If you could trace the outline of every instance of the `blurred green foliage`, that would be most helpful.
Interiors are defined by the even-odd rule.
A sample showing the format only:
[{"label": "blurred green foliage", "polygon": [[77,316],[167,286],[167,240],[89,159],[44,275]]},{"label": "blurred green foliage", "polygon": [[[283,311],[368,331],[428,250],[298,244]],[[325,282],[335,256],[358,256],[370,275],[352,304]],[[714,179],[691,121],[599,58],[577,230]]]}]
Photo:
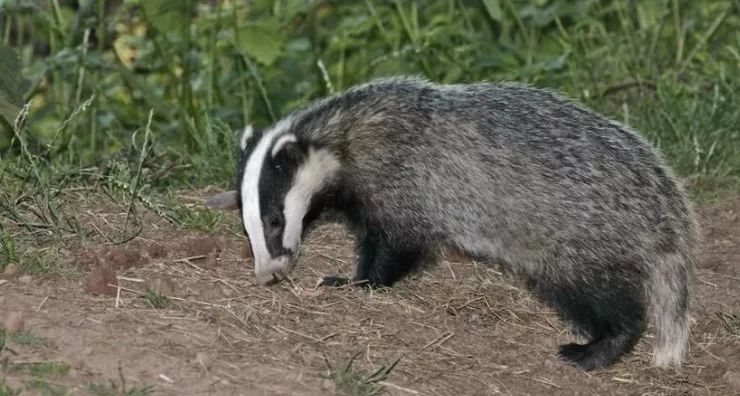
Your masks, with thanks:
[{"label": "blurred green foliage", "polygon": [[[403,0],[322,1],[312,0],[194,1],[136,0],[6,0],[0,2],[0,73],[13,66],[8,47],[18,52],[28,87],[19,98],[20,79],[10,88],[0,84],[3,94],[12,96],[11,107],[0,105],[6,116],[31,100],[30,114],[17,135],[8,121],[0,129],[0,159],[17,159],[12,168],[28,166],[29,156],[42,170],[94,166],[103,173],[111,160],[134,158],[149,111],[153,110],[151,158],[157,158],[150,171],[158,184],[219,184],[225,187],[232,179],[235,133],[247,123],[265,126],[300,105],[378,76],[412,74],[447,83],[486,80],[514,80],[557,89],[641,131],[664,151],[682,175],[711,179],[708,189],[739,177],[740,73],[740,3],[736,0],[439,0],[435,1]],[[27,144],[28,154],[22,158],[22,140]]]}]

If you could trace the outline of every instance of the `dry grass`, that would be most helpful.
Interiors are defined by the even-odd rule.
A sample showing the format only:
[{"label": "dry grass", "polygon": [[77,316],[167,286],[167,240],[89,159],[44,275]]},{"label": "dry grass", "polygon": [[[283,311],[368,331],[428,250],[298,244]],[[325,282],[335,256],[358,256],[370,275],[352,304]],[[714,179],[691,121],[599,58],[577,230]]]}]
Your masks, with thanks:
[{"label": "dry grass", "polygon": [[[86,384],[118,379],[118,362],[128,385],[137,389],[155,385],[155,392],[168,394],[204,392],[233,393],[254,391],[272,394],[323,394],[330,392],[369,394],[385,391],[394,394],[542,394],[706,393],[727,394],[738,391],[732,379],[740,356],[740,337],[728,330],[727,323],[740,309],[737,270],[732,264],[740,255],[738,244],[740,225],[727,214],[740,208],[740,201],[703,210],[712,225],[706,230],[708,252],[703,255],[690,360],[678,371],[651,368],[649,334],[626,359],[608,370],[588,374],[561,364],[554,355],[558,345],[574,338],[556,316],[500,270],[451,255],[439,264],[389,289],[368,291],[362,288],[315,288],[317,278],[327,274],[350,275],[354,258],[351,239],[340,225],[324,225],[315,230],[308,241],[300,264],[289,280],[270,287],[255,285],[250,262],[239,257],[245,239],[237,234],[229,214],[211,237],[221,246],[220,254],[187,255],[194,233],[176,229],[151,213],[143,216],[146,227],[128,246],[143,251],[154,242],[164,245],[168,254],[157,259],[144,256],[138,266],[118,271],[118,296],[96,297],[83,293],[80,277],[34,279],[31,285],[23,285],[12,278],[0,290],[0,318],[12,311],[22,312],[34,334],[54,341],[55,348],[32,349],[8,343],[19,354],[9,360],[62,360],[71,365],[70,374],[56,381],[68,389],[81,389]],[[92,210],[90,217],[101,229],[114,228],[125,219],[125,207]],[[154,310],[151,298],[143,298],[154,282],[172,285],[170,290],[156,291],[167,296],[169,304]],[[6,380],[13,390],[25,385],[23,373],[9,373]],[[86,244],[87,249],[102,249],[104,237],[95,235]]]}]

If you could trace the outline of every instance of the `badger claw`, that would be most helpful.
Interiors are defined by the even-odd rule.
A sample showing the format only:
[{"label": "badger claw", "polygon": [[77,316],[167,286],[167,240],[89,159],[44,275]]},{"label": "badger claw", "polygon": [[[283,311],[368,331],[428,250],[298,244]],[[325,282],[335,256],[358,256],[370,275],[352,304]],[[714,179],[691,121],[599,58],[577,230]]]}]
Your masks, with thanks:
[{"label": "badger claw", "polygon": [[323,276],[320,281],[319,286],[334,287],[339,287],[351,284],[352,280],[349,278],[337,276]]}]

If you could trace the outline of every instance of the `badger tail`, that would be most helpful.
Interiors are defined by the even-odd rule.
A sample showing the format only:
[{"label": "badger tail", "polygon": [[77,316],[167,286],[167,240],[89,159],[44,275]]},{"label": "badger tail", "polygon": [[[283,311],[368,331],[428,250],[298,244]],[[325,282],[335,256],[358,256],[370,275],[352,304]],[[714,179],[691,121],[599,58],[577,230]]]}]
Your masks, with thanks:
[{"label": "badger tail", "polygon": [[666,367],[670,365],[680,365],[688,347],[690,321],[689,310],[691,295],[691,287],[694,276],[694,261],[691,254],[671,253],[661,258],[650,281],[648,293],[650,300],[652,320],[656,333],[656,340],[653,355],[653,365],[660,367]]}]

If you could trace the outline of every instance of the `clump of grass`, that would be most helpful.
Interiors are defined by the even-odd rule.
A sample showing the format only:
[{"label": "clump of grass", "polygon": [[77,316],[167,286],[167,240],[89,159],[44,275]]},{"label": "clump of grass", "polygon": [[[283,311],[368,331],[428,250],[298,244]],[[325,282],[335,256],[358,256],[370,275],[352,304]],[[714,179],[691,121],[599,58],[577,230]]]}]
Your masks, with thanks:
[{"label": "clump of grass", "polygon": [[153,386],[133,387],[126,389],[120,389],[121,387],[113,381],[109,383],[90,383],[85,386],[86,390],[91,394],[95,396],[145,396],[153,393]]},{"label": "clump of grass", "polygon": [[70,371],[70,366],[63,362],[44,362],[40,363],[29,364],[29,371],[32,377],[46,378],[49,377],[57,377],[66,375]]},{"label": "clump of grass", "polygon": [[7,336],[8,340],[16,344],[24,346],[37,347],[53,347],[54,343],[51,341],[35,335],[28,331],[20,331],[11,334]]},{"label": "clump of grass", "polygon": [[[48,382],[50,378],[57,378],[65,376],[70,371],[70,366],[63,362],[48,361],[48,362],[13,364],[10,366],[11,370],[27,370],[31,378],[26,383],[26,389],[33,391],[35,393],[54,396],[67,394],[67,390],[62,386]],[[3,395],[2,390],[0,390],[0,395]]]},{"label": "clump of grass", "polygon": [[74,266],[61,260],[54,252],[48,251],[41,251],[31,252],[24,255],[19,259],[19,267],[22,272],[33,275],[51,275],[70,276],[79,272]]},{"label": "clump of grass", "polygon": [[11,263],[16,261],[15,242],[11,235],[5,232],[1,223],[0,225],[0,272],[4,271],[5,268]]},{"label": "clump of grass", "polygon": [[721,312],[716,314],[723,323],[726,329],[732,334],[736,335],[740,335],[740,313],[735,312],[731,313],[723,313]]},{"label": "clump of grass", "polygon": [[3,352],[6,344],[6,329],[5,331],[4,327],[0,326],[0,354],[1,356]]},{"label": "clump of grass", "polygon": [[396,366],[399,362],[400,358],[389,365],[381,365],[375,372],[369,373],[354,366],[354,362],[359,353],[357,353],[350,358],[343,366],[335,368],[326,360],[331,372],[329,376],[335,383],[338,392],[345,395],[372,396],[381,394],[385,392],[385,388],[382,384],[388,377],[390,373]]},{"label": "clump of grass", "polygon": [[148,288],[145,292],[144,297],[151,307],[157,309],[162,309],[167,308],[170,304],[170,300],[165,296],[160,294],[152,289]]},{"label": "clump of grass", "polygon": [[41,378],[32,378],[26,382],[26,388],[34,391],[41,395],[48,396],[63,396],[68,394],[68,390],[64,386],[56,384],[53,384],[46,380]]},{"label": "clump of grass", "polygon": [[127,387],[122,367],[119,362],[118,371],[120,381],[115,381],[111,379],[108,383],[89,383],[85,386],[88,392],[96,396],[145,396],[150,394],[154,391],[154,386],[131,387]]},{"label": "clump of grass", "polygon": [[1,378],[0,379],[0,396],[14,396],[20,394],[20,391],[17,391],[13,389],[6,383],[5,379]]},{"label": "clump of grass", "polygon": [[187,207],[176,203],[173,203],[169,213],[170,217],[182,226],[187,229],[205,232],[210,232],[219,224],[222,218],[221,212],[211,210]]}]

